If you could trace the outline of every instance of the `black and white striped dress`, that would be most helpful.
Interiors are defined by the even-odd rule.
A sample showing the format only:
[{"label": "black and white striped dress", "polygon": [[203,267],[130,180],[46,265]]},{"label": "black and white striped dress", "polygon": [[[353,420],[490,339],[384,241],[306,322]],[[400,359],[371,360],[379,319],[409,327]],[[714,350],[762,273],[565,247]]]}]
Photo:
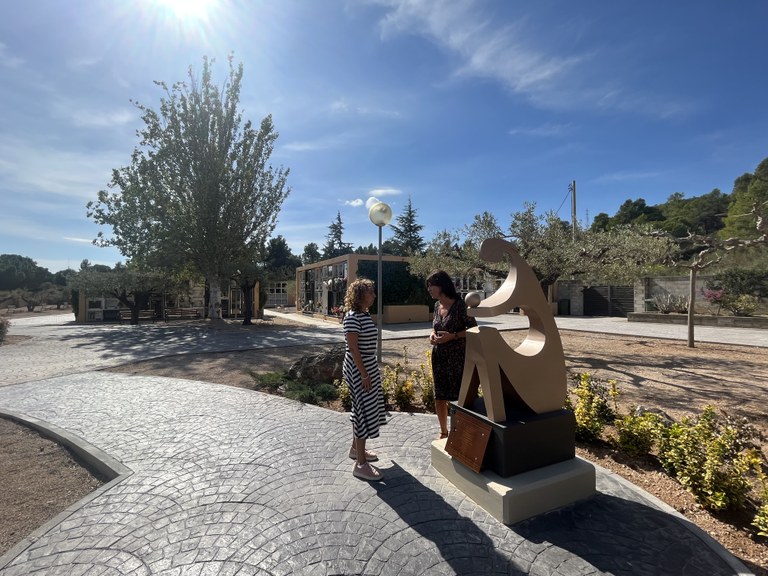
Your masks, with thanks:
[{"label": "black and white striped dress", "polygon": [[343,377],[349,388],[352,399],[352,415],[353,433],[356,438],[366,439],[378,437],[380,421],[383,415],[383,401],[380,372],[377,361],[376,350],[378,332],[376,326],[368,313],[349,311],[344,318],[343,324],[345,335],[350,332],[358,333],[358,346],[367,372],[371,380],[371,390],[365,391],[362,387],[362,376],[355,363],[347,343],[343,367]]}]

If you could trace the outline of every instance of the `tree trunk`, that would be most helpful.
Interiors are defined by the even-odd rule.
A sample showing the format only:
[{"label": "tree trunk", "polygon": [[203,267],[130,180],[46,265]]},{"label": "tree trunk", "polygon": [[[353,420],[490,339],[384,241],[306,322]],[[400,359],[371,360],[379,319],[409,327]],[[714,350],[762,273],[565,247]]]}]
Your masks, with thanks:
[{"label": "tree trunk", "polygon": [[241,282],[240,287],[243,293],[244,303],[244,314],[243,325],[252,325],[253,307],[253,289],[257,282],[246,279]]},{"label": "tree trunk", "polygon": [[689,299],[688,312],[687,317],[688,339],[687,343],[688,347],[693,348],[695,347],[694,338],[694,319],[695,297],[695,287],[697,271],[695,267],[691,267],[690,272]]},{"label": "tree trunk", "polygon": [[222,318],[221,311],[221,292],[220,281],[217,276],[210,276],[208,279],[210,296],[209,299],[209,318],[212,320],[217,320]]}]

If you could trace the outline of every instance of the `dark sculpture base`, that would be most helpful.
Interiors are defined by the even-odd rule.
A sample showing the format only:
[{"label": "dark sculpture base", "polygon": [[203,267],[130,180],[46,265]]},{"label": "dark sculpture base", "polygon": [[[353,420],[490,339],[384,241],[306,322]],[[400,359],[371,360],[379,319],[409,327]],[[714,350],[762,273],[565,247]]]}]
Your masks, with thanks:
[{"label": "dark sculpture base", "polygon": [[571,411],[564,409],[542,414],[523,413],[507,408],[508,419],[500,424],[486,418],[483,400],[479,399],[472,405],[472,410],[459,406],[455,402],[451,403],[452,414],[461,412],[491,425],[491,434],[483,461],[483,468],[490,470],[502,477],[507,477],[575,458],[575,417]]}]

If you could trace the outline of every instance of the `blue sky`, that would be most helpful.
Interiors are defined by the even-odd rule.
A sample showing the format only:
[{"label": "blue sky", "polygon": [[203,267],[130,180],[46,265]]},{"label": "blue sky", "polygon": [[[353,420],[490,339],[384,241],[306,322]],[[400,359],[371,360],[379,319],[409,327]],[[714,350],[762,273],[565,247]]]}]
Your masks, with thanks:
[{"label": "blue sky", "polygon": [[272,161],[290,168],[292,193],[283,206],[275,234],[282,234],[297,255],[308,242],[324,243],[329,225],[340,211],[347,243],[367,245],[378,240],[365,205],[372,197],[389,203],[397,217],[410,196],[427,240],[440,230],[461,228],[483,211],[493,212],[504,228],[527,200],[570,220],[569,182],[577,181],[577,218],[587,225],[598,212],[613,214],[628,197],[659,204],[676,191],[692,198],[717,188],[730,193],[735,177],[753,170],[768,153],[766,0],[660,2],[461,0],[26,0],[3,3],[0,41],[0,252],[29,256],[52,272],[78,266],[82,259],[110,265],[123,259],[117,251],[90,245],[100,228],[85,216],[85,204],[110,182],[111,170],[129,162],[141,119],[130,99],[155,107],[162,93],[152,82],[185,80],[189,66],[199,69],[204,54],[216,59],[215,80],[224,81],[229,52],[245,69],[241,106],[245,117],[257,123],[270,112],[280,135]]}]

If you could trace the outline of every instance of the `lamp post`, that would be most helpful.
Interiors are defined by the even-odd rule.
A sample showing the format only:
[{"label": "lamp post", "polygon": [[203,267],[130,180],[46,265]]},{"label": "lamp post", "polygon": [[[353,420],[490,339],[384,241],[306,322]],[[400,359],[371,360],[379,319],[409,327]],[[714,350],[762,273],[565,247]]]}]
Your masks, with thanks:
[{"label": "lamp post", "polygon": [[377,295],[376,299],[377,303],[377,326],[378,330],[377,347],[377,360],[379,364],[381,363],[382,347],[382,229],[391,221],[392,215],[392,209],[385,203],[379,201],[371,206],[368,213],[370,221],[378,228],[378,255],[377,278]]}]

